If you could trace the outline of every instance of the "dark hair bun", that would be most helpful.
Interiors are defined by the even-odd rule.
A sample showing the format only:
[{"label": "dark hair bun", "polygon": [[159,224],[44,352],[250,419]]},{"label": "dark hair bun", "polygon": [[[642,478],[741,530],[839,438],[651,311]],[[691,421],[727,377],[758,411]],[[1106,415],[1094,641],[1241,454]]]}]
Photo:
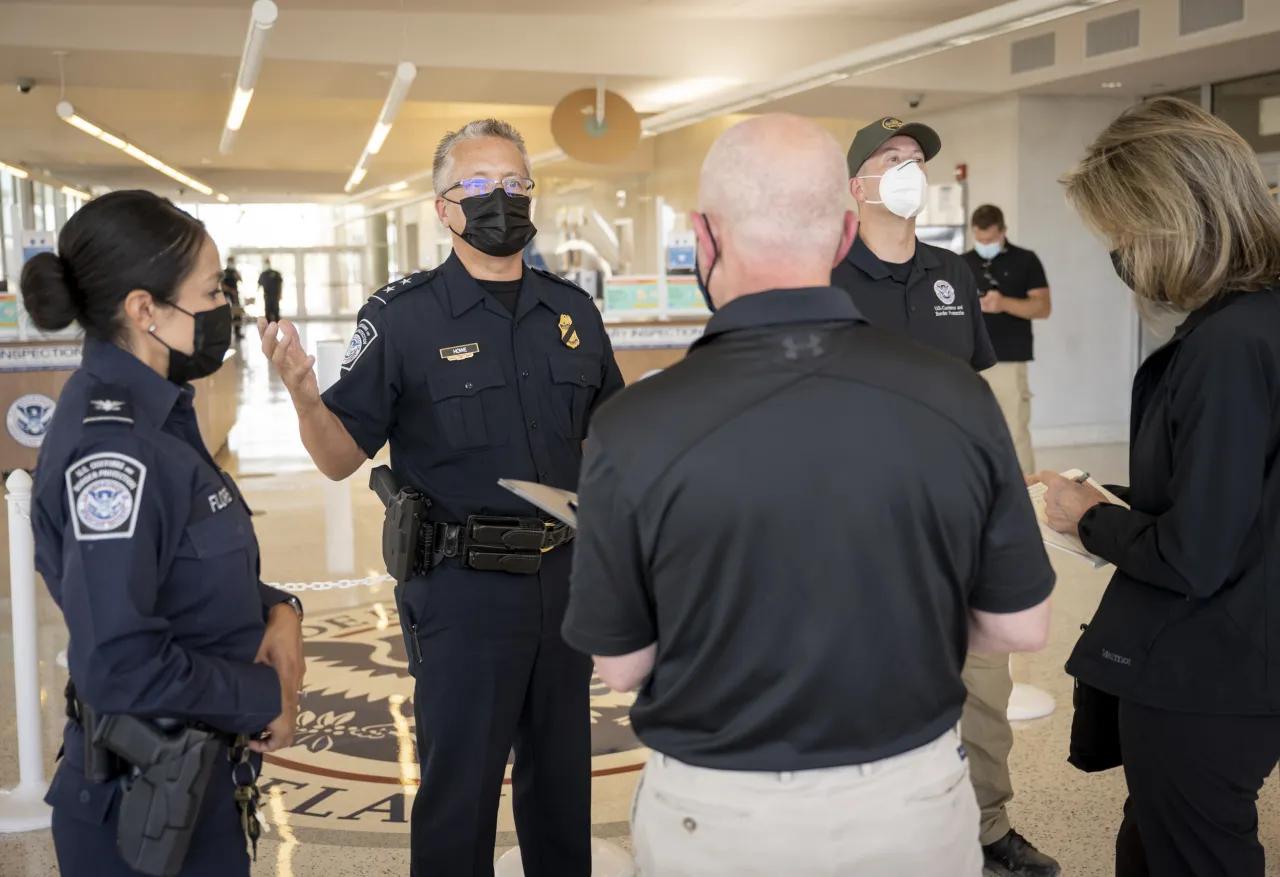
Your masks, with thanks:
[{"label": "dark hair bun", "polygon": [[66,328],[80,315],[82,308],[77,303],[72,280],[62,259],[53,253],[43,252],[35,255],[27,261],[22,270],[20,286],[25,308],[35,325],[46,331],[56,331]]}]

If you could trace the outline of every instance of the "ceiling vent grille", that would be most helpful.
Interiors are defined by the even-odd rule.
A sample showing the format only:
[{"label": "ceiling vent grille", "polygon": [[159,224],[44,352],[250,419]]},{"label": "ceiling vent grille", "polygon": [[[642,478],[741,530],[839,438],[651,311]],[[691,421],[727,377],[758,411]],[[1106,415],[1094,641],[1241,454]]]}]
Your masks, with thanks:
[{"label": "ceiling vent grille", "polygon": [[1138,47],[1140,36],[1140,10],[1135,10],[1121,14],[1088,22],[1086,26],[1085,56],[1091,58]]},{"label": "ceiling vent grille", "polygon": [[1056,60],[1056,34],[1051,32],[1042,35],[1017,41],[1011,44],[1011,73],[1018,74],[1054,66]]},{"label": "ceiling vent grille", "polygon": [[1220,26],[1242,22],[1244,18],[1244,0],[1180,0],[1179,34],[1184,36]]}]

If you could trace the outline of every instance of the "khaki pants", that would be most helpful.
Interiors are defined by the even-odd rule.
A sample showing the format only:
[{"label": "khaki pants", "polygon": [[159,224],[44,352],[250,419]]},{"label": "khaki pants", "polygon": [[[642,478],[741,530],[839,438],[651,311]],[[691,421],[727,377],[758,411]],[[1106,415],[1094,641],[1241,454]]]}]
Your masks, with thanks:
[{"label": "khaki pants", "polygon": [[991,844],[1004,836],[1011,828],[1005,807],[1014,798],[1008,760],[1013,743],[1013,732],[1007,717],[1008,706],[1012,688],[1008,655],[969,652],[962,675],[968,695],[963,712],[961,728],[964,746],[968,753],[972,781],[981,813],[979,840],[984,845]]},{"label": "khaki pants", "polygon": [[866,765],[783,773],[727,771],[694,767],[654,752],[642,776],[632,813],[632,830],[641,877],[888,877],[910,874],[952,877],[981,877],[983,857],[973,827],[979,815],[969,778],[968,762],[959,755],[959,734],[953,730],[918,750]]},{"label": "khaki pants", "polygon": [[1035,470],[1034,457],[1029,427],[1031,414],[1031,398],[1025,362],[1001,362],[981,373],[991,387],[1006,420],[1023,474],[1032,474]]}]

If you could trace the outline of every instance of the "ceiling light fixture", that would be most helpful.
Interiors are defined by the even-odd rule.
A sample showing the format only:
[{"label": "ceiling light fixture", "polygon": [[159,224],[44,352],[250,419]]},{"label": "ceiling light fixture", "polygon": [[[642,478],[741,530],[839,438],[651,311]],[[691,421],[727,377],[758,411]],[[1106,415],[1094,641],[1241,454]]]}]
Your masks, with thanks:
[{"label": "ceiling light fixture", "polygon": [[1122,87],[1122,83],[1118,81],[1109,81],[1101,83],[1101,87],[1105,89],[1117,89]]},{"label": "ceiling light fixture", "polygon": [[29,176],[29,172],[23,169],[1,162],[0,163],[0,172],[6,172],[20,179],[27,179]]},{"label": "ceiling light fixture", "polygon": [[[207,196],[214,196],[214,190],[207,185],[185,174],[76,113],[74,106],[69,101],[61,100],[56,107],[58,116],[74,127],[119,150],[187,187]],[[217,199],[225,202],[226,196],[219,195]]]},{"label": "ceiling light fixture", "polygon": [[349,192],[361,183],[366,175],[373,156],[377,155],[385,142],[400,108],[406,97],[417,72],[416,65],[407,61],[402,61],[397,66],[386,100],[367,144],[348,181],[344,187],[344,191]]},{"label": "ceiling light fixture", "polygon": [[268,35],[278,16],[278,8],[274,0],[256,0],[252,6],[249,26],[237,76],[235,90],[227,116],[219,150],[223,156],[231,152],[236,136],[241,127],[253,95],[265,52]]},{"label": "ceiling light fixture", "polygon": [[87,201],[92,199],[92,195],[88,193],[76,189],[70,186],[63,185],[60,190],[65,193],[81,199],[82,200]]},{"label": "ceiling light fixture", "polygon": [[387,190],[389,192],[398,192],[406,190],[410,184],[406,181],[400,181],[390,185]]}]

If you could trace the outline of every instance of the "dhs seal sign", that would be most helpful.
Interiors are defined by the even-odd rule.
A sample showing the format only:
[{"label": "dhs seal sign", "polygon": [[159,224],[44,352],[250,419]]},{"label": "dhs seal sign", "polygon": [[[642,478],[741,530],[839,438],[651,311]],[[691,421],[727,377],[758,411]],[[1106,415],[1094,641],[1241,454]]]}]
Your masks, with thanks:
[{"label": "dhs seal sign", "polygon": [[935,293],[941,302],[945,305],[951,305],[955,300],[955,292],[953,286],[945,280],[938,280],[934,286]]},{"label": "dhs seal sign", "polygon": [[54,400],[44,394],[28,394],[20,397],[11,404],[6,414],[6,426],[11,437],[22,446],[30,448],[40,448],[56,408]]}]

